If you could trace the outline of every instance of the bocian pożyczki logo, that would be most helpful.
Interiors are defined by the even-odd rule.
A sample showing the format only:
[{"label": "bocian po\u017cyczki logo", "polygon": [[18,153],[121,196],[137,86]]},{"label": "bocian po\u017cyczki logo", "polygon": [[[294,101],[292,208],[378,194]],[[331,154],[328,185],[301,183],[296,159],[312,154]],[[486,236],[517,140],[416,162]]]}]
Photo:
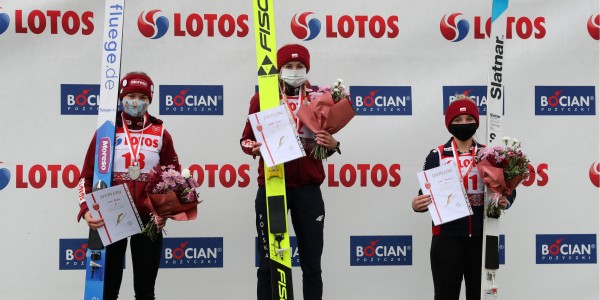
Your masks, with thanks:
[{"label": "bocian po\u017cyczki logo", "polygon": [[[600,14],[596,14],[598,15],[593,16],[595,15],[590,16],[590,17],[587,23],[587,29],[591,37],[596,40],[600,40]],[[0,27],[0,34],[1,32],[1,25]]]},{"label": "bocian po\u017cyczki logo", "polygon": [[315,18],[311,18],[307,23],[307,17],[314,13],[310,12],[306,12],[299,15],[295,14],[291,22],[291,29],[293,33],[296,37],[305,41],[309,41],[317,37],[320,32],[321,28],[321,21]]},{"label": "bocian po\u017cyczki logo", "polygon": [[161,12],[161,10],[152,10],[144,15],[144,12],[141,13],[138,18],[138,26],[140,33],[147,38],[156,39],[160,38],[165,35],[168,30],[169,26],[169,20],[164,16],[156,15],[157,12]]},{"label": "bocian po\u017cyczki logo", "polygon": [[[5,168],[0,168],[0,190],[3,190],[8,184],[10,182],[11,174],[9,170]],[[0,164],[2,163],[0,160]]]},{"label": "bocian po\u017cyczki logo", "polygon": [[[2,34],[8,29],[10,22],[10,18],[8,14],[0,12],[0,34]],[[2,8],[3,7],[0,7],[0,11]]]},{"label": "bocian po\u017cyczki logo", "polygon": [[440,22],[440,29],[443,36],[448,40],[454,42],[458,42],[464,39],[468,34],[470,25],[468,21],[464,19],[460,19],[457,23],[455,19],[463,13],[454,13],[449,15],[444,15]]}]

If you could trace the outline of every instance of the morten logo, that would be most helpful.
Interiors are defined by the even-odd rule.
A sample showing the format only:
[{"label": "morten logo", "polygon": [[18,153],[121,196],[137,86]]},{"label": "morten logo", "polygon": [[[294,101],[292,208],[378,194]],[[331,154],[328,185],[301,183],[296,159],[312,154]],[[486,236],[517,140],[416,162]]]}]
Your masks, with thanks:
[{"label": "morten logo", "polygon": [[311,12],[306,12],[299,15],[295,14],[291,22],[291,29],[293,33],[297,38],[305,41],[309,41],[313,39],[320,33],[321,29],[321,23],[319,19],[313,18],[307,22],[307,16],[314,14]]},{"label": "morten logo", "polygon": [[[595,15],[590,16],[590,17],[587,23],[587,28],[588,32],[592,38],[596,40],[600,40],[600,14],[596,14],[598,15],[593,16]],[[2,32],[1,30],[2,26],[1,25],[1,20],[0,23],[0,33]]]},{"label": "morten logo", "polygon": [[152,10],[145,14],[143,12],[139,15],[137,25],[138,23],[138,28],[141,34],[147,38],[156,39],[160,38],[165,35],[168,30],[169,26],[169,21],[166,17],[161,15],[156,15],[162,11],[160,10]]},{"label": "morten logo", "polygon": [[596,234],[538,234],[536,237],[536,264],[593,264],[597,263]]},{"label": "morten logo", "polygon": [[535,115],[596,115],[595,92],[595,86],[535,86]]},{"label": "morten logo", "polygon": [[[9,170],[5,168],[0,168],[0,191],[4,189],[9,183],[11,178],[11,174]],[[1,160],[0,163],[1,164],[2,164]]]},{"label": "morten logo", "polygon": [[163,241],[163,251],[160,264],[161,268],[223,268],[223,237],[212,237],[210,238],[165,238]]},{"label": "morten logo", "polygon": [[[589,176],[590,180],[594,186],[599,187],[600,187],[600,163],[596,162],[593,162],[590,167],[589,170]],[[0,178],[0,190],[2,189],[1,180]]]},{"label": "morten logo", "polygon": [[460,19],[457,23],[456,18],[462,15],[462,13],[454,13],[452,14],[448,14],[443,17],[440,22],[440,28],[441,32],[445,39],[454,42],[458,42],[464,39],[467,35],[469,31],[470,25],[468,21],[464,19]]},{"label": "morten logo", "polygon": [[412,265],[412,236],[350,236],[350,266],[356,266],[391,265]]},{"label": "morten logo", "polygon": [[160,115],[223,115],[223,85],[160,85]]},{"label": "morten logo", "polygon": [[97,84],[61,84],[61,115],[96,115],[98,114],[100,86]]},{"label": "morten logo", "polygon": [[487,115],[487,86],[443,86],[443,109],[442,113],[444,113],[449,105],[454,101],[455,101],[458,95],[464,95],[471,99],[477,104],[478,110],[480,115]]},{"label": "morten logo", "polygon": [[0,8],[0,34],[3,34],[8,28],[10,24],[10,18],[8,14],[1,12],[2,8],[1,6]]},{"label": "morten logo", "polygon": [[350,86],[350,93],[352,96],[353,105],[358,115],[412,115],[412,94],[410,86]]}]

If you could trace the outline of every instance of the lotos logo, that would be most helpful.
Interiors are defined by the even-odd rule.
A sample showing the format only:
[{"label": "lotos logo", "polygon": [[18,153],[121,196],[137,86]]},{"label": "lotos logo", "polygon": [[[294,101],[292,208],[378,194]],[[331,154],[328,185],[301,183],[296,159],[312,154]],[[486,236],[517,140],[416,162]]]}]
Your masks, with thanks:
[{"label": "lotos logo", "polygon": [[160,10],[152,10],[144,15],[144,12],[141,13],[138,18],[138,22],[137,22],[140,33],[147,38],[156,39],[160,38],[165,35],[169,27],[169,20],[165,16],[157,15],[155,14],[162,11]]},{"label": "lotos logo", "polygon": [[487,115],[487,86],[443,86],[443,109],[442,113],[444,114],[447,108],[450,104],[456,100],[459,95],[462,95],[466,96],[472,100],[477,104],[478,110],[480,115]]},{"label": "lotos logo", "polygon": [[297,38],[305,41],[309,41],[315,38],[320,32],[321,28],[321,23],[319,19],[313,18],[307,22],[306,17],[314,13],[310,12],[305,12],[305,13],[300,14],[299,18],[296,13],[291,22],[291,28],[293,33]]},{"label": "lotos logo", "polygon": [[536,264],[593,264],[597,263],[596,234],[536,234]]},{"label": "lotos logo", "polygon": [[[10,18],[8,14],[0,12],[0,34],[2,34],[8,29],[10,22]],[[1,7],[0,7],[1,10],[3,8]]]},{"label": "lotos logo", "polygon": [[[289,236],[290,240],[291,261],[292,267],[300,267],[300,258],[298,249],[297,244],[297,237],[295,236]],[[259,245],[258,244],[258,237],[256,237],[255,240],[255,267],[259,267],[260,261],[258,249]],[[268,259],[268,254],[267,252],[267,258],[265,259]]]},{"label": "lotos logo", "polygon": [[350,86],[350,92],[354,107],[358,115],[412,115],[412,94],[410,86]]},{"label": "lotos logo", "polygon": [[161,257],[160,268],[223,268],[223,237],[211,237],[209,238],[165,238],[163,241],[163,251]]},{"label": "lotos logo", "polygon": [[[462,16],[462,13],[445,14],[440,21],[440,31],[442,35],[447,41],[458,42],[464,39],[468,34],[470,30],[470,24],[473,23],[473,39],[485,39],[490,36],[491,18],[488,18],[483,26],[482,16],[475,16],[471,23],[462,17],[457,23],[457,17]],[[545,21],[545,17],[540,16],[533,19],[525,16],[521,17],[508,16],[506,20],[506,30],[505,35],[506,39],[513,39],[514,35],[521,39],[528,39],[532,37],[536,39],[540,39],[544,38],[546,34]]]},{"label": "lotos logo", "polygon": [[[600,40],[600,14],[596,14],[598,15],[592,16],[591,15],[587,23],[587,28],[588,32],[592,38],[596,40]],[[0,34],[1,32],[2,27],[1,24],[1,20],[0,22]]]},{"label": "lotos logo", "polygon": [[328,187],[339,187],[341,185],[345,187],[351,187],[357,185],[357,183],[362,187],[372,186],[381,187],[388,185],[390,187],[396,187],[400,185],[401,180],[400,171],[401,167],[400,164],[393,164],[389,166],[386,166],[382,164],[355,164],[344,164],[337,170],[335,164],[329,164],[327,167],[327,171]]},{"label": "lotos logo", "polygon": [[15,32],[23,34],[30,32],[34,34],[42,34],[49,28],[51,34],[59,34],[59,28],[65,33],[69,35],[75,35],[79,33],[83,35],[89,35],[93,33],[94,29],[93,19],[94,13],[90,11],[86,11],[80,14],[74,11],[46,10],[47,11],[38,10],[34,10],[24,15],[24,10],[15,10]]},{"label": "lotos logo", "polygon": [[[600,163],[596,162],[593,162],[589,170],[589,176],[590,180],[594,186],[599,187],[600,187]],[[0,190],[2,189],[1,178],[0,179]]]},{"label": "lotos logo", "polygon": [[80,171],[77,166],[70,164],[63,167],[62,165],[49,165],[45,166],[37,164],[26,169],[24,165],[16,165],[15,184],[17,189],[30,188],[40,189],[45,187],[49,181],[50,185],[50,188],[59,188],[59,182],[62,183],[61,187],[65,187],[71,189],[77,186],[80,175]]},{"label": "lotos logo", "polygon": [[189,85],[185,86],[179,85],[160,85],[160,115],[223,115],[223,85]]},{"label": "lotos logo", "polygon": [[595,92],[595,86],[535,86],[535,115],[596,115]]},{"label": "lotos logo", "polygon": [[98,113],[100,93],[100,85],[96,84],[61,84],[61,115],[95,115]]},{"label": "lotos logo", "polygon": [[[353,37],[364,38],[368,35],[377,39],[385,37],[392,39],[397,37],[399,33],[399,29],[398,24],[399,16],[390,16],[386,18],[378,15],[373,16],[361,15],[349,16],[351,15],[343,15],[336,19],[331,15],[325,15],[325,30],[327,38],[351,38]],[[321,27],[321,21],[315,18],[307,22],[306,19],[313,12],[304,12],[299,15],[295,13],[291,21],[291,29],[294,35],[298,38],[306,41],[314,39],[320,33]]]},{"label": "lotos logo", "polygon": [[[230,37],[235,34],[238,38],[247,36],[249,32],[248,19],[248,14],[243,14],[236,17],[229,14],[223,14],[221,15],[208,13],[204,14],[192,13],[186,16],[176,12],[173,16],[173,32],[174,36],[187,36],[198,37],[204,34],[208,37],[213,37],[217,36],[226,37]],[[142,12],[138,18],[138,28],[141,34],[147,38],[156,39],[163,37],[168,31],[170,22],[168,18],[164,16],[155,16],[157,12],[161,12],[161,10],[152,10],[145,14]]]},{"label": "lotos logo", "polygon": [[247,164],[243,164],[237,167],[230,164],[221,165],[215,164],[207,164],[203,166],[196,164],[188,166],[192,176],[197,179],[199,186],[203,186],[206,180],[207,187],[215,187],[218,178],[220,185],[226,188],[230,188],[237,184],[238,187],[247,187],[250,183],[250,178],[248,172],[251,167]]},{"label": "lotos logo", "polygon": [[86,268],[86,263],[87,239],[59,239],[59,270],[82,270]]},{"label": "lotos logo", "polygon": [[391,265],[412,265],[412,236],[350,236],[350,266],[356,266]]},{"label": "lotos logo", "polygon": [[[9,183],[11,178],[11,174],[9,170],[5,168],[0,168],[0,190],[3,190]],[[1,160],[0,163],[1,164],[2,164]]]},{"label": "lotos logo", "polygon": [[548,169],[548,163],[541,163],[536,167],[530,164],[528,166],[529,176],[522,181],[522,186],[529,186],[536,185],[541,187],[547,185],[549,178],[547,173]]},{"label": "lotos logo", "polygon": [[440,29],[443,36],[448,40],[454,42],[458,42],[464,39],[468,35],[470,25],[468,21],[464,19],[460,19],[457,23],[455,18],[462,15],[462,13],[454,13],[449,15],[445,15],[440,22]]}]

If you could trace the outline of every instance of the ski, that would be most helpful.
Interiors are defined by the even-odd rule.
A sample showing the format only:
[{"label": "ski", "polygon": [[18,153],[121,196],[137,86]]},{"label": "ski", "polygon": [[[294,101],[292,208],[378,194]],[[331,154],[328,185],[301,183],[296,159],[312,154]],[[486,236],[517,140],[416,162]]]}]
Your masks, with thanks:
[{"label": "ski", "polygon": [[[93,186],[94,191],[111,186],[112,177],[115,130],[116,115],[118,106],[118,93],[120,76],[121,54],[124,14],[124,0],[106,0],[105,5],[104,29],[102,49],[102,66],[96,138]],[[104,287],[104,269],[106,254],[104,246],[97,231],[90,229],[86,257],[87,259],[84,300],[102,300]]]},{"label": "ski", "polygon": [[[490,35],[490,55],[489,59],[490,67],[488,71],[487,102],[487,117],[486,138],[487,147],[501,145],[503,125],[504,91],[503,76],[504,48],[506,24],[506,15],[502,16],[508,7],[509,0],[492,0],[492,11]],[[488,205],[491,200],[491,192],[487,187],[484,205],[483,243],[482,250],[481,299],[485,300],[492,299],[498,299],[498,287],[496,283],[496,275],[499,268],[499,219],[487,217],[487,211]]]},{"label": "ski", "polygon": [[[293,300],[293,292],[291,266],[291,250],[287,222],[286,188],[283,163],[272,167],[264,166],[267,210],[267,219],[269,239],[269,249],[272,295],[272,299],[282,300],[287,299]],[[261,111],[280,105],[277,63],[276,42],[273,0],[253,0],[253,6],[258,83],[260,98],[260,107]]]}]

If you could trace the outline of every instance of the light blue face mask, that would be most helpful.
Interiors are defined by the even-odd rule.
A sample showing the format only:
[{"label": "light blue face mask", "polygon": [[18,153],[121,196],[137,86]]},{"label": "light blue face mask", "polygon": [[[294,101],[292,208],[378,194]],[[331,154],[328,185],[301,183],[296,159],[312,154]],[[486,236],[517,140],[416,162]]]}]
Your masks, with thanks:
[{"label": "light blue face mask", "polygon": [[147,110],[149,104],[148,101],[146,101],[138,99],[123,99],[123,111],[129,115],[133,117],[142,117],[145,113]]}]

